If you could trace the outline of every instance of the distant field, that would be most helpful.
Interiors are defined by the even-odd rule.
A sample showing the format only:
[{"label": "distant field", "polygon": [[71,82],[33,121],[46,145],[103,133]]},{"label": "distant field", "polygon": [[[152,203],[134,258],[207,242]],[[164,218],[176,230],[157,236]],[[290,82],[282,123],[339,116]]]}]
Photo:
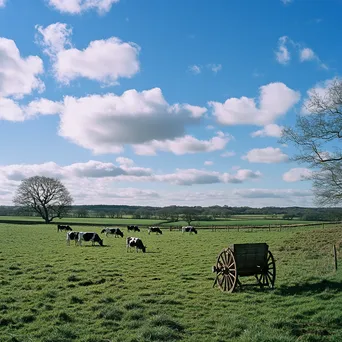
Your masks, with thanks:
[{"label": "distant field", "polygon": [[[115,225],[124,225],[132,224],[145,226],[150,225],[158,225],[163,227],[188,225],[186,221],[168,222],[157,220],[134,219],[124,218],[126,219],[109,218],[64,218],[60,220],[58,219],[53,221],[52,224],[62,224],[67,222],[71,224],[74,223],[87,223],[97,225],[104,225],[108,224]],[[237,220],[221,219],[214,221],[193,221],[191,224],[197,227],[225,226],[240,225],[238,226],[249,225],[253,225],[257,226],[262,225],[268,225],[305,224],[316,223],[316,221],[289,220],[269,219],[262,219],[257,218],[253,219],[241,219]],[[0,216],[0,220],[27,221],[44,221],[40,218],[36,217],[10,216]]]},{"label": "distant field", "polygon": [[[151,220],[133,219],[127,218],[123,219],[111,218],[65,218],[61,219],[54,219],[52,224],[62,224],[66,222],[72,223],[74,222],[83,223],[81,222],[88,223],[92,223],[101,225],[110,224],[126,225],[131,224],[153,225],[158,224],[164,221],[159,220]],[[29,217],[21,216],[0,216],[0,220],[27,221],[39,221],[43,222],[43,218],[35,217],[27,216]]]},{"label": "distant field", "polygon": [[[165,231],[162,235],[148,235],[145,230],[134,235],[142,238],[147,247],[147,253],[126,252],[125,238],[104,237],[105,247],[93,247],[87,242],[84,246],[66,245],[65,233],[57,233],[53,225],[30,225],[0,224],[0,294],[0,342],[204,342],[342,342],[342,293],[341,289],[342,271],[333,272],[332,245],[342,240],[342,227],[318,228],[298,228],[282,231],[229,232],[223,231],[201,231],[196,235]],[[247,243],[252,242],[267,242],[276,260],[277,276],[274,290],[262,290],[258,287],[248,288],[232,294],[222,293],[217,287],[213,288],[214,275],[211,270],[221,249],[233,243]],[[248,278],[242,277],[241,283],[255,283],[255,277]],[[100,227],[94,227],[95,231],[100,232]],[[75,225],[75,230],[84,229]]]},{"label": "distant field", "polygon": [[283,215],[284,214],[272,215],[263,215],[259,214],[253,215],[249,214],[247,215],[232,215],[231,214],[230,219],[240,220],[255,219],[282,219]]},{"label": "distant field", "polygon": [[[246,220],[223,220],[212,221],[194,221],[190,223],[196,227],[217,226],[233,226],[240,225],[238,226],[247,225],[253,225],[257,226],[262,225],[278,225],[283,224],[281,225],[292,224],[309,224],[318,223],[315,221],[289,220],[276,220],[278,219],[272,220],[256,219],[250,220],[252,219]],[[179,222],[165,223],[161,224],[161,226],[184,225],[189,225],[184,221],[177,221]]]}]

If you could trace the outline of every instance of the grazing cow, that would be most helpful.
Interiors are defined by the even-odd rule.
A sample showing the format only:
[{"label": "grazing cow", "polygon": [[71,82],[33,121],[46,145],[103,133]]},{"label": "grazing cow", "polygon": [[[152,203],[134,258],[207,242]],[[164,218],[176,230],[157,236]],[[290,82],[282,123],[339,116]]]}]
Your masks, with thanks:
[{"label": "grazing cow", "polygon": [[123,238],[124,235],[122,231],[118,228],[111,228],[107,227],[103,229],[102,228],[101,234],[104,233],[105,233],[107,238],[108,234],[114,235],[114,237],[121,236]]},{"label": "grazing cow", "polygon": [[138,226],[136,225],[128,225],[127,228],[128,231],[140,232],[140,230]]},{"label": "grazing cow", "polygon": [[78,238],[79,232],[71,231],[73,232],[67,232],[67,245],[70,245],[70,240],[74,240],[75,241],[75,245],[77,244],[78,240]]},{"label": "grazing cow", "polygon": [[57,228],[57,232],[65,230],[63,231],[72,231],[71,227],[67,225],[59,225],[58,223]]},{"label": "grazing cow", "polygon": [[140,238],[132,237],[127,237],[126,240],[126,250],[128,251],[129,248],[133,248],[135,247],[137,253],[140,248],[144,254],[146,252],[146,246],[145,246]]},{"label": "grazing cow", "polygon": [[149,227],[148,230],[148,234],[151,234],[149,233],[154,232],[158,234],[162,234],[162,232],[160,228],[158,227]]},{"label": "grazing cow", "polygon": [[95,245],[95,242],[99,243],[100,246],[103,246],[103,241],[97,233],[93,232],[79,232],[78,237],[78,242],[81,247],[82,245],[82,240],[87,242],[90,241],[91,241],[93,246]]},{"label": "grazing cow", "polygon": [[187,232],[189,232],[191,235],[194,231],[195,234],[197,234],[197,230],[192,226],[183,226],[182,229],[182,233]]}]

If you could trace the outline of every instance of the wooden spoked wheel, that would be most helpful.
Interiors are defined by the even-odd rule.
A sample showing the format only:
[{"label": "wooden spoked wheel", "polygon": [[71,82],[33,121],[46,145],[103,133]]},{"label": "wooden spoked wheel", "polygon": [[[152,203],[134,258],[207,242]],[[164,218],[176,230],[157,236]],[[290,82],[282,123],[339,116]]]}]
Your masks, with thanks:
[{"label": "wooden spoked wheel", "polygon": [[276,269],[274,257],[270,251],[268,251],[267,260],[266,264],[264,269],[263,269],[261,274],[256,275],[256,277],[261,288],[266,287],[274,288],[275,281],[276,275]]},{"label": "wooden spoked wheel", "polygon": [[217,276],[215,282],[223,292],[233,292],[236,286],[237,282],[237,272],[236,263],[233,252],[229,248],[225,248],[227,249],[222,250],[217,259],[216,268]]}]

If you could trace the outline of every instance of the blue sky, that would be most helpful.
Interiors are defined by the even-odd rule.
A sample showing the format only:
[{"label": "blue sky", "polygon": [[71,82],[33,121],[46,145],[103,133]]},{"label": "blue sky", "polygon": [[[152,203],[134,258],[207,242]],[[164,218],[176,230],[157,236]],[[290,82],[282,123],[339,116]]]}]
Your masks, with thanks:
[{"label": "blue sky", "polygon": [[323,91],[332,79],[339,76],[342,51],[340,44],[342,1],[278,0],[200,0],[67,0],[40,0],[34,1],[0,0],[0,139],[1,153],[0,176],[0,204],[10,204],[16,187],[23,178],[38,174],[61,178],[72,194],[77,204],[193,205],[268,206],[312,206],[311,182],[301,180],[311,171],[288,160],[295,152],[291,146],[282,146],[278,141],[282,126],[294,124],[296,116],[301,114],[309,90],[314,88]]}]

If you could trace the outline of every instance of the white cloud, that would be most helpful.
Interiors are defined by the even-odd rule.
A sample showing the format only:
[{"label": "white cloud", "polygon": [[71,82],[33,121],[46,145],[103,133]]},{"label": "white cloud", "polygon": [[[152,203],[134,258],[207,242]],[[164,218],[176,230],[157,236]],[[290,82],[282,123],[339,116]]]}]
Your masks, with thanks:
[{"label": "white cloud", "polygon": [[0,120],[12,121],[15,122],[24,121],[25,117],[24,113],[21,108],[16,102],[11,99],[3,98],[0,97]]},{"label": "white cloud", "polygon": [[55,76],[59,82],[67,84],[79,77],[97,81],[107,85],[117,85],[119,78],[132,78],[140,69],[138,57],[141,48],[133,42],[124,42],[115,36],[108,39],[91,41],[88,46],[83,51],[73,47],[67,48],[72,45],[70,38],[72,31],[66,24],[56,23],[44,28],[38,25],[36,28],[39,34],[36,37],[36,41],[44,47],[44,52],[50,56],[53,63],[53,68]]},{"label": "white cloud", "polygon": [[305,180],[312,176],[312,171],[306,168],[293,168],[283,174],[283,180],[287,182],[295,182]]},{"label": "white cloud", "polygon": [[38,56],[29,56],[25,58],[21,57],[20,52],[14,41],[12,40],[0,37],[0,97],[5,97],[12,96],[16,98],[21,98],[25,95],[31,94],[35,90],[42,92],[45,88],[44,84],[38,76],[44,72],[43,62]]},{"label": "white cloud", "polygon": [[227,151],[223,153],[220,155],[223,157],[232,157],[236,155],[237,154],[233,151]]},{"label": "white cloud", "polygon": [[[261,176],[260,172],[254,172],[250,170],[240,170],[233,174],[203,171],[194,169],[186,170],[178,170],[174,173],[159,175],[153,175],[145,176],[130,167],[125,170],[120,166],[109,163],[102,163],[98,161],[90,161],[85,163],[77,163],[65,166],[61,166],[53,162],[41,164],[0,166],[0,192],[3,205],[11,205],[13,196],[16,188],[23,177],[28,177],[32,175],[42,175],[60,178],[71,193],[75,200],[75,204],[116,204],[139,205],[143,201],[144,205],[164,206],[169,205],[219,205],[259,207],[266,206],[312,206],[312,193],[308,190],[282,189],[244,189],[211,190],[210,184],[229,183],[236,184],[251,180],[258,180]],[[123,181],[133,182],[137,180],[170,183],[189,189],[180,191],[140,189],[139,186],[123,188],[118,187],[119,183]],[[128,171],[138,176],[126,175]],[[206,188],[206,191],[198,191],[199,188]],[[147,175],[151,169],[144,169]]]},{"label": "white cloud", "polygon": [[279,148],[267,147],[268,148],[256,149],[258,148],[250,150],[245,156],[241,158],[247,160],[252,163],[277,163],[284,162],[288,160],[288,156],[282,152]]},{"label": "white cloud", "polygon": [[[120,96],[114,94],[98,95],[91,95],[81,98],[76,98],[68,96],[64,97],[64,107],[61,118],[59,134],[77,144],[98,154],[109,153],[121,153],[124,144],[142,144],[157,141],[163,141],[158,147],[170,146],[170,149],[177,149],[169,140],[184,137],[186,125],[199,123],[199,112],[205,112],[198,107],[179,104],[169,105],[164,98],[160,88],[155,88],[140,92],[133,89],[126,91]],[[220,142],[225,138],[221,137]]]},{"label": "white cloud", "polygon": [[282,3],[286,5],[292,2],[294,0],[281,0]]},{"label": "white cloud", "polygon": [[137,167],[132,164],[121,164],[118,166],[111,163],[107,163],[92,160],[82,163],[75,163],[65,166],[61,166],[53,162],[48,162],[41,164],[16,164],[4,166],[0,166],[0,175],[9,180],[15,181],[19,181],[25,178],[37,175],[43,176],[60,178],[64,179],[77,178],[118,178],[130,180],[141,177],[152,177],[152,170],[148,168]]},{"label": "white cloud", "polygon": [[118,163],[119,165],[92,160],[82,163],[75,163],[65,166],[61,166],[53,162],[48,162],[41,164],[23,164],[0,166],[0,178],[2,182],[18,182],[25,178],[37,175],[63,179],[63,182],[77,184],[77,182],[81,183],[84,179],[96,181],[96,179],[106,179],[115,182],[161,182],[184,186],[189,186],[199,184],[230,183],[241,183],[249,180],[258,179],[262,176],[260,172],[240,169],[234,174],[211,171],[206,171],[195,169],[176,169],[176,172],[167,174],[155,174],[150,168],[136,167],[131,159],[121,158]]},{"label": "white cloud", "polygon": [[214,164],[213,161],[206,161],[205,160],[204,165],[209,166],[213,165]]},{"label": "white cloud", "polygon": [[26,106],[22,106],[18,103],[11,99],[3,98],[0,97],[0,120],[3,120],[15,122],[23,121],[34,117],[38,115],[52,115],[57,114],[61,112],[63,108],[63,104],[58,102],[54,102],[48,99],[42,98],[32,101]]},{"label": "white cloud", "polygon": [[63,104],[59,102],[55,102],[44,98],[41,98],[30,102],[25,108],[24,106],[24,111],[27,117],[29,117],[34,116],[39,114],[42,115],[52,115],[60,113],[63,109]]},{"label": "white cloud", "polygon": [[171,174],[157,175],[155,177],[156,180],[165,182],[177,185],[189,186],[197,184],[204,184],[227,183],[242,183],[248,180],[258,179],[263,175],[258,171],[254,172],[250,170],[243,170],[245,169],[238,170],[236,174],[224,173],[222,174],[218,172],[212,171],[206,171],[194,169],[177,169],[176,172]]},{"label": "white cloud", "polygon": [[207,124],[206,129],[211,130],[215,129],[216,128],[212,125],[208,125]]},{"label": "white cloud", "polygon": [[0,8],[1,8],[5,7],[6,3],[7,0],[0,0]]},{"label": "white cloud", "polygon": [[285,65],[290,61],[291,57],[290,53],[286,45],[288,38],[287,36],[283,36],[278,39],[278,51],[275,52],[276,58],[279,63]]},{"label": "white cloud", "polygon": [[134,165],[134,161],[131,159],[124,157],[118,157],[117,159],[116,157],[116,162],[120,165],[124,166],[125,167],[132,167]]},{"label": "white cloud", "polygon": [[302,48],[299,53],[301,62],[310,61],[314,61],[323,69],[327,70],[329,69],[327,65],[323,63],[317,55],[312,49],[308,48]]},{"label": "white cloud", "polygon": [[305,61],[309,61],[315,59],[316,57],[316,56],[313,50],[309,48],[304,48],[300,50],[300,60],[301,62]]},{"label": "white cloud", "polygon": [[316,53],[310,48],[303,46],[303,44],[292,40],[288,36],[283,36],[278,39],[278,49],[279,50],[275,51],[276,59],[279,63],[284,65],[288,64],[291,59],[291,55],[288,48],[289,43],[293,48],[297,50],[299,54],[299,58],[300,62],[310,61],[314,61],[318,63],[321,68],[328,70],[328,66],[322,62]]},{"label": "white cloud", "polygon": [[72,34],[73,29],[66,24],[57,22],[48,26],[44,29],[42,26],[36,25],[35,27],[38,32],[35,36],[36,43],[44,47],[44,53],[48,55],[53,58],[55,56],[61,51],[68,47],[70,48],[72,47],[72,43],[70,38]]},{"label": "white cloud", "polygon": [[268,124],[262,129],[251,133],[251,136],[254,137],[281,137],[283,128],[283,126],[279,126],[276,124]]},{"label": "white cloud", "polygon": [[110,11],[113,4],[118,3],[120,0],[48,0],[48,4],[55,9],[63,13],[74,14],[80,14],[86,11],[94,9],[100,14],[103,14]]},{"label": "white cloud", "polygon": [[305,197],[312,196],[312,191],[310,190],[305,190],[285,189],[238,189],[234,191],[234,194],[244,198],[274,198],[297,197],[301,197],[299,198]]},{"label": "white cloud", "polygon": [[141,155],[156,155],[158,150],[166,152],[171,152],[177,155],[182,155],[192,153],[206,152],[210,152],[224,149],[226,145],[232,138],[230,135],[226,135],[219,131],[217,135],[209,140],[199,140],[189,135],[171,140],[166,140],[162,141],[154,140],[150,142],[143,144],[133,145],[133,148],[136,154]]},{"label": "white cloud", "polygon": [[222,65],[220,64],[208,64],[207,66],[212,72],[216,74],[218,71],[222,70]]},{"label": "white cloud", "polygon": [[255,100],[256,99],[244,97],[227,99],[224,103],[210,101],[209,104],[213,109],[213,114],[221,124],[228,125],[246,124],[261,125],[266,125],[271,123],[279,117],[283,115],[291,109],[300,99],[300,93],[289,88],[283,83],[278,82],[276,83],[271,83],[260,87],[259,103],[258,107]]},{"label": "white cloud", "polygon": [[196,75],[200,73],[201,73],[201,66],[197,65],[192,65],[188,67],[189,71]]}]

